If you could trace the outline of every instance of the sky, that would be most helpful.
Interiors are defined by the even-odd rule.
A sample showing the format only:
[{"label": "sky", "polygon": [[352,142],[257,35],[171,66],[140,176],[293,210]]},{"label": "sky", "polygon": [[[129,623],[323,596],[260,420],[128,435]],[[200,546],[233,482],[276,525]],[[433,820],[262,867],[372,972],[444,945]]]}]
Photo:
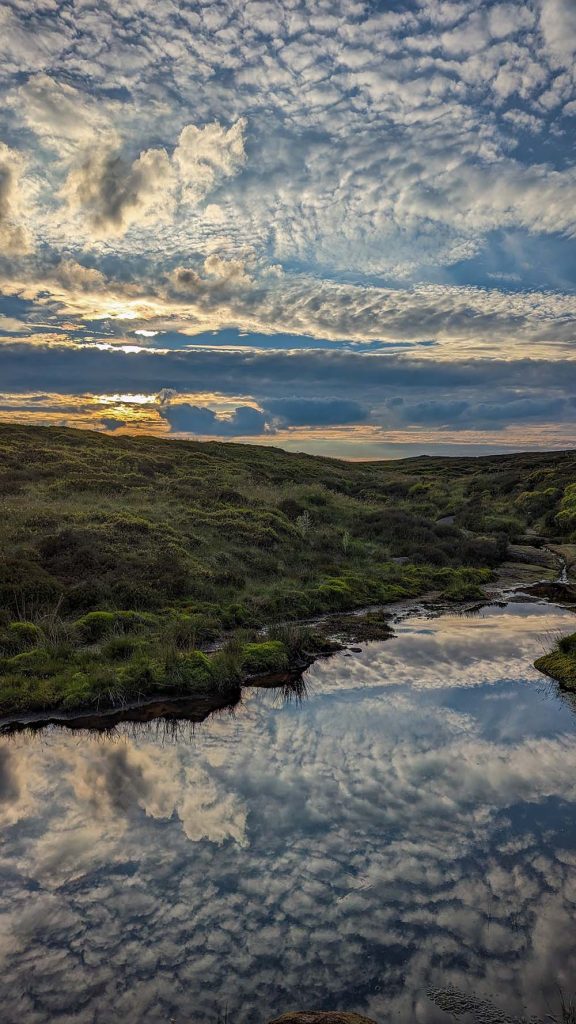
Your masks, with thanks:
[{"label": "sky", "polygon": [[247,441],[353,459],[576,447],[576,65],[576,0],[360,2],[356,0],[230,0],[191,3],[186,0],[4,0],[0,9],[0,421],[66,425],[110,432]]}]

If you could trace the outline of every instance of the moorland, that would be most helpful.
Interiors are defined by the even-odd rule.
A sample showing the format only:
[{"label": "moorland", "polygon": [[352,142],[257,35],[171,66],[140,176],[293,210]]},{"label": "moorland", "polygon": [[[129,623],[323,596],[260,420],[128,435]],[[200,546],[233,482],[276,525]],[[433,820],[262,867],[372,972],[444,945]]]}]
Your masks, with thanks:
[{"label": "moorland", "polygon": [[433,592],[453,602],[482,598],[495,568],[507,558],[510,542],[522,540],[538,545],[551,537],[564,544],[576,536],[576,453],[569,451],[469,458],[416,458],[399,461],[351,463],[253,445],[110,435],[82,430],[9,424],[0,426],[0,712],[112,705],[161,693],[188,695],[236,690],[246,676],[282,671],[323,646],[321,637],[301,621]]}]

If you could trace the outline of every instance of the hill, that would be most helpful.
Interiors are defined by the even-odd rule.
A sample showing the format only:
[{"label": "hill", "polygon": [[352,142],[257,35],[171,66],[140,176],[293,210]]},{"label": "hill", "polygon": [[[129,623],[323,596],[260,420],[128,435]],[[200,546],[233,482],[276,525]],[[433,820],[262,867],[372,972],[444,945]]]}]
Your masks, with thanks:
[{"label": "hill", "polygon": [[[506,556],[508,541],[529,533],[569,542],[576,529],[576,452],[533,453],[479,458],[419,458],[395,462],[349,463],[252,445],[123,437],[64,428],[0,426],[0,713],[20,708],[108,702],[160,690],[187,692],[251,671],[287,664],[286,638],[263,642],[247,632],[269,624],[413,596],[433,588],[456,600],[472,596]],[[241,643],[228,644],[227,667],[201,652],[224,632],[241,629]]]}]

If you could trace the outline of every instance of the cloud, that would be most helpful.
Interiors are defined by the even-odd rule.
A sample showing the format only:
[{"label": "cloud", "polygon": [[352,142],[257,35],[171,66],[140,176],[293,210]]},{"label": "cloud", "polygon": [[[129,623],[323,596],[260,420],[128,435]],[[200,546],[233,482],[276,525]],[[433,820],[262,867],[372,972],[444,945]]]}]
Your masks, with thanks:
[{"label": "cloud", "polygon": [[528,132],[537,134],[543,131],[545,125],[542,119],[524,111],[512,108],[503,114],[503,119],[511,124],[526,130]]},{"label": "cloud", "polygon": [[20,792],[20,783],[18,778],[14,771],[15,766],[8,748],[0,748],[0,804],[14,802],[19,798]]},{"label": "cloud", "polygon": [[30,333],[30,327],[24,322],[14,317],[11,317],[0,314],[0,334],[10,336]]},{"label": "cloud", "polygon": [[177,267],[168,277],[167,297],[180,302],[187,298],[210,304],[220,304],[232,300],[234,296],[245,296],[252,290],[254,283],[244,259],[227,259],[213,253],[203,261],[202,269],[204,273],[199,270],[185,267]]},{"label": "cloud", "polygon": [[[227,130],[216,122],[200,129],[191,123],[183,128],[171,157],[165,148],[144,149],[134,161],[124,155],[121,142],[110,127],[97,142],[90,145],[81,161],[70,170],[60,192],[72,213],[79,213],[86,220],[96,239],[123,235],[132,225],[140,228],[172,220],[178,204],[197,204],[216,188],[220,181],[233,177],[244,164],[244,137],[245,119],[240,119]],[[86,130],[72,114],[74,99],[67,94],[58,119],[50,110],[53,127],[68,136],[76,132],[78,142],[83,140]],[[28,105],[28,120],[32,120],[39,105],[38,89],[34,91]],[[40,99],[51,108],[54,102],[51,96],[46,97],[46,81],[40,82]],[[213,205],[209,217],[218,221]],[[92,134],[97,116],[92,111]],[[105,129],[106,122],[103,118],[100,129]],[[50,82],[50,89],[54,91],[54,83]]]},{"label": "cloud", "polygon": [[519,423],[573,421],[575,410],[573,397],[553,396],[545,393],[522,398],[503,396],[498,403],[486,401],[477,402],[466,399],[442,401],[429,400],[413,404],[404,400],[400,403],[389,407],[394,421],[409,425],[424,425],[440,427],[448,427],[454,430],[468,430],[472,427],[483,430],[498,430],[507,425]]},{"label": "cloud", "polygon": [[239,406],[229,416],[219,416],[210,408],[172,401],[161,405],[160,415],[169,425],[172,432],[228,437],[260,435],[270,430],[264,413],[250,406]]},{"label": "cloud", "polygon": [[[454,442],[505,447],[556,448],[576,444],[576,362],[526,359],[505,360],[431,361],[413,354],[385,353],[371,356],[346,349],[293,351],[194,348],[177,351],[138,349],[127,346],[102,348],[100,344],[36,344],[32,360],[29,345],[17,340],[0,344],[0,377],[3,381],[5,418],[13,417],[100,427],[107,418],[131,430],[192,434],[199,437],[261,437],[283,446],[293,441],[321,452],[320,437],[333,438],[327,454],[362,454],[362,443],[373,457],[387,453],[377,445],[396,443],[425,445]],[[39,400],[29,399],[43,389],[50,393]],[[66,396],[79,395],[76,407]]]},{"label": "cloud", "polygon": [[252,406],[237,406],[232,414],[215,412],[210,408],[176,400],[176,392],[169,390],[159,394],[159,414],[169,425],[172,432],[196,434],[204,436],[248,436],[273,435],[277,430],[299,426],[315,427],[364,423],[368,418],[368,411],[358,402],[347,399],[334,399],[324,398],[262,399],[262,409],[257,409]]},{"label": "cloud", "polygon": [[4,142],[0,142],[0,245],[5,256],[19,256],[27,253],[30,248],[30,241],[27,231],[21,222],[24,212],[24,195],[22,185],[25,163],[24,157],[18,152],[8,146]]},{"label": "cloud", "polygon": [[246,118],[241,118],[227,130],[223,126],[216,122],[200,128],[193,124],[189,124],[182,129],[172,158],[178,169],[182,188],[182,198],[184,202],[197,203],[212,191],[220,180],[232,177],[243,167],[246,159],[244,145],[244,131],[246,127]]},{"label": "cloud", "polygon": [[4,78],[15,75],[40,70],[56,64],[66,46],[68,34],[63,25],[59,26],[56,19],[51,20],[58,10],[50,2],[43,11],[40,6],[37,11],[30,5],[21,6],[17,3],[4,5],[0,10],[0,51]]},{"label": "cloud", "polygon": [[30,76],[27,82],[8,97],[13,110],[18,112],[27,126],[45,143],[56,149],[59,155],[68,157],[73,155],[77,146],[86,145],[98,135],[111,134],[114,115],[122,105],[108,101],[96,100],[88,94],[65,81],[59,80],[43,73]]},{"label": "cloud", "polygon": [[122,234],[132,225],[145,226],[169,217],[173,208],[172,192],[174,181],[169,157],[164,149],[152,149],[142,152],[138,158],[131,162],[125,158],[113,147],[100,146],[88,154],[79,165],[71,170],[61,191],[61,195],[73,213],[80,213],[87,221],[95,237],[111,237]]},{"label": "cloud", "polygon": [[541,0],[540,28],[546,44],[554,60],[560,63],[569,65],[572,61],[576,50],[576,10],[571,0]]},{"label": "cloud", "polygon": [[369,413],[359,402],[347,399],[329,399],[281,398],[273,400],[268,400],[265,404],[266,411],[270,412],[277,420],[280,426],[323,426],[362,423],[368,419]]},{"label": "cloud", "polygon": [[158,393],[163,386],[179,392],[210,392],[216,380],[221,394],[255,393],[259,399],[282,400],[288,394],[298,393],[312,400],[323,394],[329,399],[352,399],[363,404],[390,390],[401,391],[406,399],[410,392],[431,395],[461,389],[469,393],[485,389],[489,395],[499,388],[517,398],[519,392],[546,391],[576,393],[576,361],[570,359],[554,361],[525,358],[492,360],[474,359],[438,362],[419,357],[392,354],[373,356],[346,350],[274,351],[234,351],[204,350],[127,352],[117,348],[48,344],[35,345],[33,359],[29,345],[21,340],[0,344],[0,368],[3,387],[9,391],[40,390],[44,381],[47,389],[71,393],[79,391],[141,393]]},{"label": "cloud", "polygon": [[[14,5],[5,18],[19,73],[39,72],[7,94],[11,125],[25,125],[68,160],[91,133],[99,136],[99,149],[112,130],[119,140],[107,159],[123,161],[119,176],[144,197],[133,155],[166,150],[188,215],[171,219],[172,202],[164,204],[162,237],[147,237],[146,247],[158,257],[193,247],[208,256],[220,235],[231,253],[248,243],[262,256],[315,264],[330,272],[391,273],[410,278],[421,266],[450,266],[482,248],[484,235],[498,225],[526,226],[530,231],[573,231],[574,182],[560,134],[541,160],[527,154],[523,137],[535,127],[536,103],[548,129],[543,96],[553,94],[566,105],[575,86],[568,71],[563,82],[548,66],[549,55],[570,44],[568,0],[541,0],[540,34],[533,32],[534,12],[523,3],[483,3],[478,7],[428,4],[391,16],[341,2],[330,17],[307,10],[289,15],[275,2],[257,15],[269,28],[257,45],[246,24],[246,11],[231,0],[212,19],[201,6],[187,8],[180,17],[150,9],[139,21],[138,39],[128,38],[119,13],[98,11],[91,2],[74,11],[74,32],[46,8],[32,20],[30,10]],[[102,237],[103,222],[118,235],[119,219],[93,193],[93,179],[113,175],[93,153],[84,172],[92,184],[72,184],[72,191],[88,192],[97,239]],[[46,188],[41,227],[61,243],[67,229],[49,203],[58,169],[38,159],[35,167]],[[506,103],[515,98],[528,106],[523,118],[504,121]],[[22,34],[38,27],[33,47],[21,48]],[[95,24],[103,44],[96,54],[89,48]],[[110,76],[123,98],[110,99]],[[143,249],[141,238],[129,252],[136,260]],[[520,145],[521,158],[511,159],[511,148]],[[59,51],[53,51],[57,27],[61,34]],[[66,80],[59,69],[66,50]],[[539,188],[546,192],[546,202],[538,202]],[[218,201],[202,205],[213,191]]]},{"label": "cloud", "polygon": [[[191,335],[226,328],[271,335],[278,332],[337,341],[366,342],[418,342],[435,339],[434,356],[439,357],[445,347],[453,357],[464,358],[481,350],[485,357],[526,351],[526,344],[542,345],[552,357],[572,345],[576,315],[573,295],[567,292],[519,291],[441,284],[416,285],[402,288],[319,280],[310,275],[283,272],[276,267],[268,267],[253,257],[228,258],[214,252],[197,266],[178,266],[164,275],[152,273],[133,280],[111,276],[72,260],[63,260],[51,266],[41,264],[0,268],[0,287],[5,293],[51,306],[60,317],[78,316],[86,321],[123,319],[133,330],[180,331]],[[71,265],[84,280],[80,289],[70,277]]]},{"label": "cloud", "polygon": [[533,11],[526,5],[521,6],[516,3],[497,3],[488,9],[487,14],[489,31],[492,39],[502,39],[533,27],[535,19]]},{"label": "cloud", "polygon": [[104,428],[108,431],[113,432],[126,426],[127,424],[125,420],[119,419],[115,417],[102,417],[100,422]]}]

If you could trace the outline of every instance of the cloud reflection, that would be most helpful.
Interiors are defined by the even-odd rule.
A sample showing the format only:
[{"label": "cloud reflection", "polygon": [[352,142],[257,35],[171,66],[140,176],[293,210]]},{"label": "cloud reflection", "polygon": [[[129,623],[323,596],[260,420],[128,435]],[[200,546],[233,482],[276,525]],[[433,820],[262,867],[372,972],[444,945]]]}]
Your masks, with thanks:
[{"label": "cloud reflection", "polygon": [[[104,739],[57,730],[3,741],[0,809],[10,809],[0,860],[6,900],[0,922],[0,953],[6,1021],[165,1021],[169,1019],[213,1022],[226,1005],[234,1024],[257,1024],[294,1006],[336,1006],[362,1011],[378,1020],[433,1022],[447,1019],[426,994],[431,987],[454,987],[494,1001],[510,1012],[547,1013],[558,982],[568,989],[576,967],[575,919],[576,913],[576,726],[573,714],[552,692],[544,695],[529,664],[538,651],[537,634],[563,627],[568,614],[538,606],[515,606],[470,619],[407,620],[398,639],[366,645],[361,655],[319,662],[310,673],[310,701],[280,704],[273,692],[249,690],[236,717],[211,718],[187,738],[161,743],[153,729],[124,729]],[[516,701],[522,705],[522,730],[515,714]]]}]

